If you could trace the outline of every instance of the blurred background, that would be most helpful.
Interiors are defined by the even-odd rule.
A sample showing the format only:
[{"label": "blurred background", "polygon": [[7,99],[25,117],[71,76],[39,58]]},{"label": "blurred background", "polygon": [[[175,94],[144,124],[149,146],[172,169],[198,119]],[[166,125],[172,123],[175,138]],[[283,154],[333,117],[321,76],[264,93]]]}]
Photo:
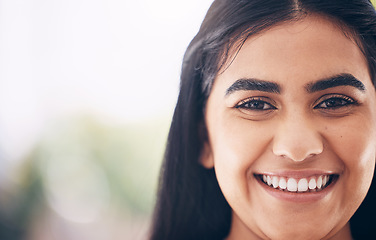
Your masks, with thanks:
[{"label": "blurred background", "polygon": [[147,238],[151,214],[155,200],[157,180],[169,126],[178,92],[180,68],[185,49],[198,30],[202,20],[212,0],[14,0],[0,0],[0,240],[70,240],[81,239],[142,240]]}]

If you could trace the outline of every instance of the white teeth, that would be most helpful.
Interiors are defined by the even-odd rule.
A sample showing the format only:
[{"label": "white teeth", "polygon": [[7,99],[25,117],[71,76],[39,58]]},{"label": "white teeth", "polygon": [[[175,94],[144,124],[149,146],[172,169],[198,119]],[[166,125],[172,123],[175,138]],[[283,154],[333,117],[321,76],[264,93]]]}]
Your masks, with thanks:
[{"label": "white teeth", "polygon": [[321,189],[323,181],[322,180],[322,176],[319,176],[317,180],[317,188],[320,189]]},{"label": "white teeth", "polygon": [[272,180],[270,176],[267,176],[267,184],[270,186],[272,184]]},{"label": "white teeth", "polygon": [[289,178],[287,182],[287,190],[291,192],[296,192],[298,188],[297,181],[293,178]]},{"label": "white teeth", "polygon": [[313,190],[314,189],[316,188],[316,180],[313,178],[311,178],[309,182],[309,189]]},{"label": "white teeth", "polygon": [[298,191],[300,192],[304,192],[308,190],[308,183],[307,179],[303,178],[304,179],[300,179],[298,183]]},{"label": "white teeth", "polygon": [[307,178],[303,178],[299,179],[279,177],[276,176],[262,175],[262,181],[271,187],[276,188],[274,189],[286,190],[290,192],[303,192],[318,191],[325,187],[328,183],[330,179],[330,176],[326,175],[322,175],[316,178],[312,177],[308,180]]},{"label": "white teeth", "polygon": [[281,177],[279,181],[279,188],[284,189],[288,188],[287,187],[287,184],[286,179]]},{"label": "white teeth", "polygon": [[272,184],[274,188],[278,188],[279,184],[279,180],[278,177],[274,176],[272,178]]},{"label": "white teeth", "polygon": [[323,182],[322,185],[325,186],[326,186],[326,184],[328,181],[328,176],[324,176],[323,178]]}]

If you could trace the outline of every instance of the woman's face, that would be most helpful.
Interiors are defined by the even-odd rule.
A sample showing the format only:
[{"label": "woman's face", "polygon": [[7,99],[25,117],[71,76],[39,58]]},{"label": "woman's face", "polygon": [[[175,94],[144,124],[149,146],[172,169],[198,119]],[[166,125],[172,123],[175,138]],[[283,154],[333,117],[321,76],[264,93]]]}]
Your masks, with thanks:
[{"label": "woman's face", "polygon": [[311,16],[297,22],[282,24],[248,39],[230,66],[217,76],[208,100],[205,119],[208,132],[208,142],[204,145],[201,161],[206,168],[214,167],[221,190],[233,210],[233,217],[229,239],[346,239],[350,232],[347,222],[354,213],[366,195],[374,172],[376,145],[376,97],[365,58],[356,43],[329,21],[319,17]]}]

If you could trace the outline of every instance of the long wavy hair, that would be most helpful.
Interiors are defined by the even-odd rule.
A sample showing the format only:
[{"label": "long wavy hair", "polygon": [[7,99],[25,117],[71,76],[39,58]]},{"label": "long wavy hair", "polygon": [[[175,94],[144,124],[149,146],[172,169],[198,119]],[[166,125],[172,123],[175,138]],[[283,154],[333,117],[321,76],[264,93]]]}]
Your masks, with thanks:
[{"label": "long wavy hair", "polygon": [[[200,153],[206,137],[206,129],[204,123],[204,108],[214,80],[217,74],[226,67],[226,62],[234,55],[232,49],[240,49],[242,45],[250,36],[266,30],[278,24],[301,19],[310,14],[316,14],[330,19],[342,29],[347,36],[355,40],[368,61],[372,81],[375,87],[376,59],[376,12],[370,0],[215,0],[211,6],[197,34],[188,47],[183,60],[181,76],[180,92],[170,128],[164,160],[160,175],[158,193],[151,231],[151,240],[180,240],[191,239],[200,240],[224,239],[229,233],[231,221],[231,210],[220,189],[213,169],[206,169],[199,163]],[[375,208],[376,200],[376,186],[374,180],[365,200],[350,221],[351,229],[354,238],[367,239],[372,235],[375,240],[376,214]]]}]

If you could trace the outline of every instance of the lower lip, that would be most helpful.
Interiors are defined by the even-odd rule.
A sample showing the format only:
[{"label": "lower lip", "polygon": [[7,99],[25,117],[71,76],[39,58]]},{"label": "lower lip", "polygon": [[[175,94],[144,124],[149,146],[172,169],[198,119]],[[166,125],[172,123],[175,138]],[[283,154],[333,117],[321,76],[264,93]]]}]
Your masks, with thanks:
[{"label": "lower lip", "polygon": [[255,177],[255,178],[262,188],[269,194],[277,199],[291,202],[300,203],[306,203],[318,201],[322,199],[330,193],[333,189],[336,184],[337,184],[338,180],[334,181],[329,185],[322,190],[317,192],[312,192],[300,193],[284,191],[270,187]]}]

